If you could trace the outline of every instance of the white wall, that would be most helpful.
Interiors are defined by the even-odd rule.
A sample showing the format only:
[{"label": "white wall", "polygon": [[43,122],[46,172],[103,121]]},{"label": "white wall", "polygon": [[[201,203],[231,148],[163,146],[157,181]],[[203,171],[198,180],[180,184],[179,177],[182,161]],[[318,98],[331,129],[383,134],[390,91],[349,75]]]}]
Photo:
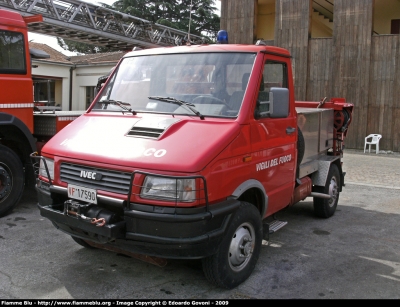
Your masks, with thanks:
[{"label": "white wall", "polygon": [[73,68],[72,75],[72,110],[85,110],[86,108],[85,104],[86,86],[96,86],[99,77],[106,75],[117,63],[110,63],[106,65],[103,64],[99,65],[87,65],[74,67],[72,63],[70,65],[66,64],[46,62],[44,61],[33,60],[33,64],[39,67],[31,69],[34,77],[49,78],[61,78],[61,82],[57,81],[56,84],[56,104],[61,104],[63,111],[69,110],[70,94],[70,69]]},{"label": "white wall", "polygon": [[84,66],[79,66],[75,69],[74,73],[73,92],[73,104],[72,106],[74,110],[85,110],[86,108],[85,104],[86,92],[86,86],[97,86],[98,78],[106,75],[117,63],[110,65]]}]

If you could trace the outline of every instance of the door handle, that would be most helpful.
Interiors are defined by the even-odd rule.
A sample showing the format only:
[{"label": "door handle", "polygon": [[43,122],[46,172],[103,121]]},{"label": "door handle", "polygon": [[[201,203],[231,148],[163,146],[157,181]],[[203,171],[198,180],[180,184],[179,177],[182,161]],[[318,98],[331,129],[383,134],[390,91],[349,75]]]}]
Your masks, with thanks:
[{"label": "door handle", "polygon": [[286,132],[287,134],[291,134],[295,132],[296,130],[296,128],[291,127],[287,127],[289,128],[286,128]]}]

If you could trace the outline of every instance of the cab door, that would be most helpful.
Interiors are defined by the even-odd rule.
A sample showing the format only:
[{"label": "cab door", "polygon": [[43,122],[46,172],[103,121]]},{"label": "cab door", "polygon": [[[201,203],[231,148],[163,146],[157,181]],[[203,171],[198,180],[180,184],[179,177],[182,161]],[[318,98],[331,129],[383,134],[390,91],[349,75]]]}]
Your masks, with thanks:
[{"label": "cab door", "polygon": [[250,121],[251,140],[253,171],[253,178],[261,182],[265,189],[268,199],[267,216],[274,213],[288,205],[293,194],[296,169],[296,154],[297,128],[294,104],[293,90],[289,91],[289,98],[288,111],[285,115],[281,115],[277,118],[266,115],[260,116],[260,108],[265,108],[266,102],[270,100],[272,87],[279,88],[293,88],[293,83],[288,78],[291,74],[291,70],[289,58],[284,58],[268,54],[264,55],[264,66],[262,74],[259,77],[259,92],[254,96],[256,100],[254,104],[254,115]]}]

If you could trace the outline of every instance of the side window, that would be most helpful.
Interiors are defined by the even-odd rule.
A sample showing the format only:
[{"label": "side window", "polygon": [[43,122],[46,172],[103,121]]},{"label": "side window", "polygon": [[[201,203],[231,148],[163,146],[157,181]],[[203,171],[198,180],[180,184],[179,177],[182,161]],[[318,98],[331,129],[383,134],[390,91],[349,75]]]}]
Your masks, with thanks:
[{"label": "side window", "polygon": [[260,87],[260,91],[269,91],[271,87],[282,87],[287,88],[287,70],[286,63],[283,63],[269,60],[265,63],[263,75],[263,82]]},{"label": "side window", "polygon": [[270,114],[270,92],[271,88],[288,88],[287,79],[287,67],[286,63],[269,60],[267,60],[265,64],[261,82],[259,90],[257,106],[256,115],[263,117],[268,117],[268,114]]},{"label": "side window", "polygon": [[93,86],[86,86],[85,105],[86,110],[89,107],[95,96],[95,87]]},{"label": "side window", "polygon": [[26,72],[25,54],[24,43],[24,36],[21,34],[23,33],[0,30],[0,73],[9,74],[25,74]]},{"label": "side window", "polygon": [[46,79],[42,79],[37,78],[33,81],[34,91],[34,101],[40,105],[54,106],[55,104],[55,82],[54,80]]}]

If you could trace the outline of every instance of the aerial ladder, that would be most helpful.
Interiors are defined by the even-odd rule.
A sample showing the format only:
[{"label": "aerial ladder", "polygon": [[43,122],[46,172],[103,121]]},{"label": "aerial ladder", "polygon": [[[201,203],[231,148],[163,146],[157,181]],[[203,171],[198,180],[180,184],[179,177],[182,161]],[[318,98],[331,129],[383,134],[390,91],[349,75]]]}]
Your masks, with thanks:
[{"label": "aerial ladder", "polygon": [[18,12],[23,16],[30,16],[39,14],[43,16],[43,22],[27,24],[30,32],[60,37],[64,39],[87,43],[98,46],[102,46],[117,50],[130,50],[134,47],[147,48],[166,46],[183,45],[189,42],[196,44],[200,44],[205,42],[205,38],[187,33],[183,31],[148,21],[147,20],[116,11],[99,5],[78,0],[0,0],[0,6],[9,10]]}]

